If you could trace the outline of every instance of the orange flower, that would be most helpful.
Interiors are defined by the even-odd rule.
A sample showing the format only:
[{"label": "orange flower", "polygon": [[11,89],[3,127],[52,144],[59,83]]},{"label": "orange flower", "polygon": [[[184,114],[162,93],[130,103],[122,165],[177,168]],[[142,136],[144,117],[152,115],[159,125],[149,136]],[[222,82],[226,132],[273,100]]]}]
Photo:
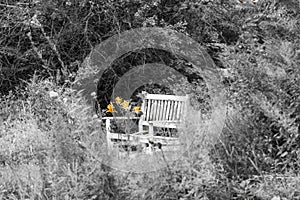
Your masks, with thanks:
[{"label": "orange flower", "polygon": [[124,109],[129,109],[129,102],[125,100],[120,104]]},{"label": "orange flower", "polygon": [[116,97],[115,100],[116,103],[120,104],[122,102],[122,98],[118,97]]},{"label": "orange flower", "polygon": [[135,113],[140,113],[141,111],[139,106],[135,106],[133,109]]},{"label": "orange flower", "polygon": [[114,108],[112,104],[108,104],[107,107],[107,111],[105,112],[111,112],[109,113],[115,112]]}]

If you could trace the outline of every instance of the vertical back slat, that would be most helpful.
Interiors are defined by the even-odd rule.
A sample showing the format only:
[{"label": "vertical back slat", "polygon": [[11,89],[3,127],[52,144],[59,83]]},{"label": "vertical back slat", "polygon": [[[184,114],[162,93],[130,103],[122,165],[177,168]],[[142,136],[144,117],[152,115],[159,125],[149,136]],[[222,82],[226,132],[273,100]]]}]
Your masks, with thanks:
[{"label": "vertical back slat", "polygon": [[160,105],[159,110],[160,110],[158,118],[159,121],[162,121],[164,112],[164,101],[162,100],[160,100]]},{"label": "vertical back slat", "polygon": [[157,100],[157,106],[158,104],[157,108],[156,121],[159,121],[159,117],[161,112],[161,100]]},{"label": "vertical back slat", "polygon": [[165,117],[166,107],[166,101],[164,100],[162,100],[162,112],[160,118],[161,121],[165,121]]},{"label": "vertical back slat", "polygon": [[173,121],[176,120],[176,116],[177,112],[178,101],[175,101],[174,104],[174,110],[172,119]]},{"label": "vertical back slat", "polygon": [[146,119],[144,120],[149,121],[151,112],[151,102],[148,98],[147,100],[147,106],[148,104],[146,112],[145,116],[146,114]]},{"label": "vertical back slat", "polygon": [[154,106],[151,99],[148,100],[151,107],[149,109],[149,114],[148,121],[152,120],[153,110]]},{"label": "vertical back slat", "polygon": [[177,120],[177,113],[178,105],[178,101],[175,101],[174,106],[174,110],[172,120]]},{"label": "vertical back slat", "polygon": [[175,117],[174,115],[175,120],[178,120],[178,116],[177,116],[179,108],[180,102],[181,101],[175,101],[177,102],[176,106],[176,110]]},{"label": "vertical back slat", "polygon": [[159,121],[159,119],[161,111],[161,100],[156,100],[157,102],[157,109],[156,116],[155,120],[158,121]]},{"label": "vertical back slat", "polygon": [[149,121],[153,120],[153,116],[155,105],[154,106],[154,101],[151,99],[149,99],[150,105],[151,105],[151,109],[149,111],[149,120],[148,118]]},{"label": "vertical back slat", "polygon": [[180,120],[181,116],[181,112],[182,108],[181,110],[182,106],[182,101],[179,101],[178,104],[177,113],[176,120]]},{"label": "vertical back slat", "polygon": [[157,106],[157,100],[152,99],[153,104],[152,102],[153,106],[152,119],[150,120],[155,121],[156,120]]},{"label": "vertical back slat", "polygon": [[162,111],[162,100],[159,100],[158,107],[157,121],[161,120],[160,119],[160,118]]},{"label": "vertical back slat", "polygon": [[140,117],[144,120],[146,120],[147,106],[148,106],[147,101],[147,99],[144,99],[141,107],[141,111],[145,114]]},{"label": "vertical back slat", "polygon": [[173,119],[174,105],[174,101],[171,101],[170,108],[169,121],[172,121]]},{"label": "vertical back slat", "polygon": [[169,100],[165,101],[167,102],[167,106],[165,114],[165,120],[168,121],[170,109],[170,105],[171,101]]}]

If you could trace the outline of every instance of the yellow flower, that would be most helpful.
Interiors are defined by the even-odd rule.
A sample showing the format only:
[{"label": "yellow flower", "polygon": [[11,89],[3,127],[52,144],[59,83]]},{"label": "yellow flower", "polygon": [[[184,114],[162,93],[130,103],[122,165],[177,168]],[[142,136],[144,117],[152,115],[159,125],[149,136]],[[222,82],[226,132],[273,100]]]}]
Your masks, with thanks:
[{"label": "yellow flower", "polygon": [[118,97],[116,97],[115,100],[116,103],[120,104],[122,102],[122,98]]},{"label": "yellow flower", "polygon": [[139,106],[135,106],[133,109],[135,113],[137,113],[141,112],[140,107]]},{"label": "yellow flower", "polygon": [[105,112],[111,112],[109,113],[115,112],[114,108],[112,104],[108,104],[107,107],[107,111]]},{"label": "yellow flower", "polygon": [[120,104],[124,109],[129,109],[129,102],[125,100]]}]

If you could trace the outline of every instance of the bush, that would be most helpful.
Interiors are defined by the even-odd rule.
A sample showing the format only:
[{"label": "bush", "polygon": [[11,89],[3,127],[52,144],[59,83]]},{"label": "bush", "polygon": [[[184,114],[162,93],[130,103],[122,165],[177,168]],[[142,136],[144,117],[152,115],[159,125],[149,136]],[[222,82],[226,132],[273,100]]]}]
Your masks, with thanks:
[{"label": "bush", "polygon": [[[110,195],[107,191],[105,183],[111,179],[108,171],[104,169],[98,156],[103,153],[103,134],[101,131],[100,123],[90,115],[91,108],[89,108],[84,100],[77,97],[75,92],[67,88],[60,88],[56,86],[50,81],[37,78],[27,84],[25,91],[20,89],[18,95],[19,97],[17,101],[14,100],[15,96],[11,94],[1,104],[1,108],[2,114],[8,115],[1,128],[1,182],[2,188],[0,192],[3,198],[16,198],[20,199],[33,198],[62,198],[75,196],[78,198],[90,195],[96,186],[102,193],[96,193],[92,195]],[[21,179],[13,174],[22,174]]]}]

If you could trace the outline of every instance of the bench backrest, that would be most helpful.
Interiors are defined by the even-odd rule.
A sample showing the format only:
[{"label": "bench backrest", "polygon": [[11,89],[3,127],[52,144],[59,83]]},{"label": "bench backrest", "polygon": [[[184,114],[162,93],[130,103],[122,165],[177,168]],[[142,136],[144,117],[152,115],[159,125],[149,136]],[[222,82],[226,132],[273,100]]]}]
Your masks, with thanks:
[{"label": "bench backrest", "polygon": [[140,120],[140,126],[145,125],[149,125],[150,124],[154,126],[161,127],[172,128],[176,128],[182,122],[185,117],[186,112],[187,108],[188,96],[165,95],[159,94],[152,94],[144,93],[144,97],[143,102],[141,109],[143,113]]}]

